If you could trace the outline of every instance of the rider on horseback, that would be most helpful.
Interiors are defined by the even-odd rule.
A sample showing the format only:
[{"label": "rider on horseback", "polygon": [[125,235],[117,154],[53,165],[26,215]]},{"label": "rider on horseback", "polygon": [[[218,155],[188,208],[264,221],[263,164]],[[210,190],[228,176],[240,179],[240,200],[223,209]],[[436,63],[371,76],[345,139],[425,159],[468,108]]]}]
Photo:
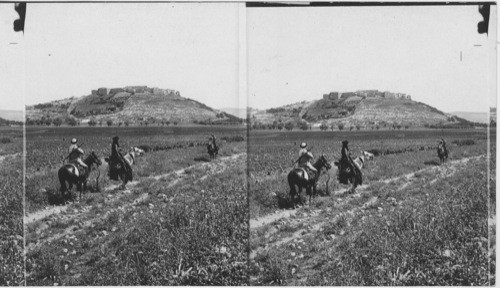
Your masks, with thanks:
[{"label": "rider on horseback", "polygon": [[216,138],[214,134],[210,134],[212,135],[210,136],[208,141],[208,145],[213,145],[214,148],[217,147],[216,142]]},{"label": "rider on horseback", "polygon": [[[63,159],[63,164],[66,159],[72,159],[70,158],[75,156],[72,156],[73,151],[74,151],[79,148],[78,144],[77,143],[77,139],[75,138],[74,137],[71,141],[71,145],[69,147],[68,153],[69,152],[68,156],[65,156],[67,157]],[[69,162],[71,162],[70,160]]]},{"label": "rider on horseback", "polygon": [[119,138],[120,137],[116,136],[111,139],[113,140],[111,150],[111,155],[109,159],[111,168],[109,171],[109,175],[112,180],[118,180],[118,176],[114,164],[117,163],[131,176],[131,167],[120,152],[118,148],[120,146],[118,142]]},{"label": "rider on horseback", "polygon": [[[76,169],[81,170],[81,168],[88,169],[88,166],[83,162],[81,158],[84,154],[84,152],[81,148],[77,148],[70,152],[69,159],[69,163],[73,164],[78,168]],[[83,173],[80,173],[80,175],[83,175]]]},{"label": "rider on horseback", "polygon": [[[340,162],[341,166],[341,171],[343,172],[347,170],[349,170],[345,168],[350,168],[350,169],[354,175],[359,176],[361,175],[361,169],[355,161],[351,158],[351,154],[349,149],[348,146],[348,142],[349,141],[345,140],[343,142],[342,140],[341,158]],[[343,176],[340,182],[346,184],[347,180]]]},{"label": "rider on horseback", "polygon": [[75,138],[74,137],[71,141],[71,145],[69,147],[69,153],[70,153],[74,150],[79,148],[79,146],[77,144],[77,139]]},{"label": "rider on horseback", "polygon": [[[307,145],[305,142],[301,143],[299,153],[298,166],[305,169],[308,174],[314,174],[311,176],[317,175],[317,170],[311,163],[311,159],[312,161],[313,157],[312,153],[308,150],[306,149]],[[310,177],[313,178],[315,177]]]}]

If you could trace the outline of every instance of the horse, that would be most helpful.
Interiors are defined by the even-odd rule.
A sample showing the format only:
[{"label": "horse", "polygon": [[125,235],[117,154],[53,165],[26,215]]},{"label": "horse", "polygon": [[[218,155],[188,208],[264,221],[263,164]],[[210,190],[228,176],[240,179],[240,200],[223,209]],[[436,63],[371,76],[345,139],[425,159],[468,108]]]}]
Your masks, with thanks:
[{"label": "horse", "polygon": [[362,156],[363,156],[367,159],[365,160],[372,160],[374,158],[374,154],[367,151],[363,151],[361,152]]},{"label": "horse", "polygon": [[[83,174],[81,175],[78,169],[75,164],[68,163],[62,166],[58,171],[58,176],[61,187],[60,188],[60,192],[64,197],[65,192],[70,191],[75,183],[80,194],[80,201],[82,196],[82,192],[87,189],[87,180],[90,173],[94,165],[98,167],[102,164],[101,160],[100,160],[93,150],[88,157],[83,161],[89,168],[83,168]],[[69,187],[66,186],[66,182],[67,183]]]},{"label": "horse", "polygon": [[132,151],[136,154],[134,155],[140,156],[146,153],[145,152],[143,149],[136,147],[132,147],[131,146],[130,151]]},{"label": "horse", "polygon": [[215,160],[218,153],[219,148],[218,147],[214,142],[207,144],[207,148],[209,156],[210,156],[210,160]]},{"label": "horse", "polygon": [[[318,171],[314,177],[310,179],[308,178],[310,177],[304,168],[295,168],[289,172],[287,179],[290,187],[290,194],[293,207],[295,208],[295,196],[298,195],[300,200],[300,193],[302,192],[302,188],[306,188],[306,194],[309,195],[309,205],[311,202],[312,196],[316,194],[317,186],[317,182],[321,173],[323,168],[327,170],[331,169],[331,165],[326,159],[324,155],[321,155],[318,159],[313,165]],[[299,189],[297,194],[296,186]]]},{"label": "horse", "polygon": [[[120,180],[122,181],[122,185],[118,188],[123,190],[128,182],[128,181],[132,181],[133,177],[132,176],[132,166],[135,162],[136,149],[135,149],[133,149],[137,147],[131,147],[128,153],[123,156],[123,159],[126,161],[130,168],[130,171],[124,167],[121,163],[118,162],[113,164],[113,167],[110,163],[110,159],[105,157],[105,161],[108,163],[110,171],[112,169],[113,169],[117,175]],[[143,151],[143,150],[139,148],[136,148],[139,149]],[[115,180],[119,180],[117,179],[112,179]]]},{"label": "horse", "polygon": [[[346,167],[341,167],[341,162],[333,162],[338,168],[337,174],[337,178],[340,183],[346,184],[351,183],[353,188],[349,189],[350,193],[354,193],[357,186],[362,184],[362,176],[361,171],[364,167],[365,161],[365,151],[363,151],[361,155],[352,160],[358,166],[360,174],[353,171],[354,168],[350,166]],[[347,181],[343,180],[347,177]]]},{"label": "horse", "polygon": [[446,160],[448,157],[448,152],[446,148],[443,143],[440,143],[437,148],[437,153],[440,160],[440,164],[444,164]]}]

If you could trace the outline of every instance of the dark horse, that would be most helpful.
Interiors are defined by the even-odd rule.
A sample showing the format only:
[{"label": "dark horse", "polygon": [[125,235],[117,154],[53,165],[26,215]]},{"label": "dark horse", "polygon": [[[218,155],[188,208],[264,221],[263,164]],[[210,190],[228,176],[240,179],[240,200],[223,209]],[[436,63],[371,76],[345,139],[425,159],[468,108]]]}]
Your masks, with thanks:
[{"label": "dark horse", "polygon": [[[347,184],[351,183],[352,187],[349,191],[349,193],[354,193],[357,186],[362,185],[363,179],[362,172],[356,168],[353,164],[345,163],[339,161],[334,163],[338,168],[337,174],[337,178],[341,184]],[[365,151],[363,151],[361,155],[357,157],[352,160],[360,169],[364,169],[365,159]]]},{"label": "dark horse", "polygon": [[[61,187],[60,186],[60,191],[63,197],[67,191],[70,191],[75,183],[80,194],[80,200],[83,191],[87,189],[87,180],[90,173],[93,168],[93,165],[100,166],[102,163],[93,150],[88,157],[83,161],[89,168],[82,168],[83,172],[81,175],[77,175],[75,169],[79,169],[73,164],[66,164],[58,170],[58,175]],[[67,187],[66,183],[68,184],[69,188]]]},{"label": "dark horse", "polygon": [[[317,186],[317,182],[322,169],[325,168],[328,170],[332,167],[330,163],[326,160],[325,155],[321,155],[318,159],[313,165],[318,171],[310,180],[308,175],[306,179],[305,170],[302,168],[294,168],[288,175],[288,181],[290,188],[290,194],[293,207],[295,208],[295,196],[298,195],[300,200],[300,193],[302,192],[302,188],[306,188],[306,194],[309,195],[309,203],[310,205],[312,196],[316,194]],[[298,188],[298,192],[297,194],[296,185]]]},{"label": "dark horse", "polygon": [[110,179],[115,180],[122,180],[122,185],[118,188],[123,190],[128,182],[133,180],[132,170],[132,166],[135,162],[135,155],[134,148],[136,147],[131,147],[131,149],[126,155],[122,157],[122,161],[123,161],[128,163],[123,163],[124,165],[128,165],[128,167],[123,167],[122,163],[116,160],[110,162],[110,158],[105,158],[105,161],[108,162]]},{"label": "dark horse", "polygon": [[208,145],[207,143],[207,148],[209,156],[210,156],[210,160],[211,160],[215,159],[218,153],[219,148],[218,147],[215,143],[209,143]]},{"label": "dark horse", "polygon": [[442,143],[441,142],[438,146],[437,150],[438,156],[440,159],[440,164],[444,164],[445,162],[448,157],[448,152],[444,144]]}]

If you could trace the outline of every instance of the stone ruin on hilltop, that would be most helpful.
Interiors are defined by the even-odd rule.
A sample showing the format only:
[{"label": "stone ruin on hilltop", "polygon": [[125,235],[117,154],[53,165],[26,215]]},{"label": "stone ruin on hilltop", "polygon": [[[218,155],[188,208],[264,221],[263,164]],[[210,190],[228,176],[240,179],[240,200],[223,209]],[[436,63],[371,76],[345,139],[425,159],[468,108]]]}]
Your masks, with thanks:
[{"label": "stone ruin on hilltop", "polygon": [[101,97],[110,95],[114,95],[118,93],[123,92],[129,93],[133,95],[137,93],[145,94],[164,95],[171,95],[180,96],[180,92],[172,89],[163,89],[155,87],[150,88],[146,86],[127,86],[123,88],[109,88],[103,87],[96,90],[91,91],[92,96],[96,96]]},{"label": "stone ruin on hilltop", "polygon": [[323,100],[335,100],[344,99],[355,96],[366,98],[374,98],[397,99],[404,99],[411,100],[411,96],[404,93],[394,93],[389,91],[367,90],[359,90],[355,92],[331,92],[327,94],[323,94]]}]

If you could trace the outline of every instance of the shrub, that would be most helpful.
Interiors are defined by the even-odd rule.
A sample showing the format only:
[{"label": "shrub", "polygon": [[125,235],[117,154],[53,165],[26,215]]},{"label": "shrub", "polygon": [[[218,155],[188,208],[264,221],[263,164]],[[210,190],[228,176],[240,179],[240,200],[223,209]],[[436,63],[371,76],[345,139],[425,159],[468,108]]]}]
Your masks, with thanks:
[{"label": "shrub", "polygon": [[0,139],[0,143],[4,144],[8,143],[11,143],[12,141],[11,139],[7,137],[4,137]]}]

